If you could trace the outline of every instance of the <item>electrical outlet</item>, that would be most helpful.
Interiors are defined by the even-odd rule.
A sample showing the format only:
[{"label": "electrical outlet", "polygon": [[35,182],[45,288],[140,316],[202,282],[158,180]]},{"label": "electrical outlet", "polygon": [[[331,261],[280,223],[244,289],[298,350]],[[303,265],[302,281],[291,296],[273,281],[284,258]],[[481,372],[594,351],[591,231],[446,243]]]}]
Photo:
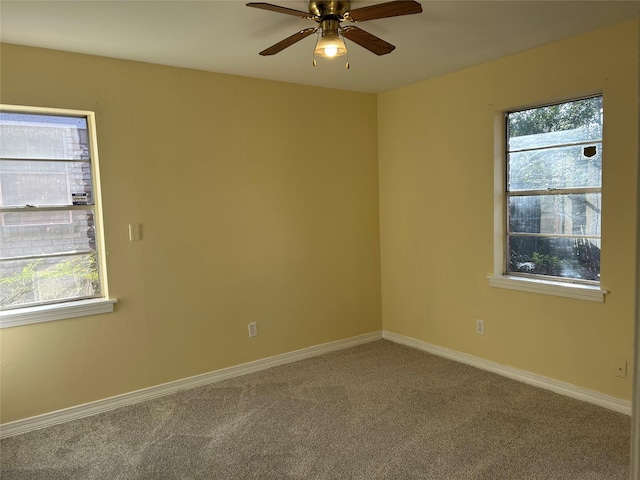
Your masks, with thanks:
[{"label": "electrical outlet", "polygon": [[253,337],[257,336],[257,326],[256,322],[252,322],[248,324],[249,337]]},{"label": "electrical outlet", "polygon": [[484,335],[485,333],[485,324],[484,320],[476,320],[476,333],[479,335]]},{"label": "electrical outlet", "polygon": [[620,359],[615,361],[615,371],[614,376],[621,378],[627,378],[627,364],[626,360]]}]

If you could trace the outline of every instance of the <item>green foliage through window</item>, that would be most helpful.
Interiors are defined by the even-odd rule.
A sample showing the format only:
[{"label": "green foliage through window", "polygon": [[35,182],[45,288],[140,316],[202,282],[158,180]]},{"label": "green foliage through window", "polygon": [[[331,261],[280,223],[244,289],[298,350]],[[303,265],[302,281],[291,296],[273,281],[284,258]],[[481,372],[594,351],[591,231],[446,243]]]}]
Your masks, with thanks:
[{"label": "green foliage through window", "polygon": [[0,279],[0,306],[7,307],[7,306],[46,302],[59,299],[96,296],[99,292],[99,279],[97,265],[94,255],[83,255],[52,264],[47,265],[44,258],[32,261],[15,274]]}]

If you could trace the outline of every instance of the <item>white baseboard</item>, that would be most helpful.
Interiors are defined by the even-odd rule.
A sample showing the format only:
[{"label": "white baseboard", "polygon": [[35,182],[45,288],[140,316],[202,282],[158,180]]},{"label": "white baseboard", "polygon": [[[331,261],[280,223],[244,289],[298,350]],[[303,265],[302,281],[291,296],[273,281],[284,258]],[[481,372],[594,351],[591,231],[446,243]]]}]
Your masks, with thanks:
[{"label": "white baseboard", "polygon": [[393,342],[415,348],[432,354],[487,371],[534,386],[622,413],[631,416],[631,402],[598,392],[586,389],[564,382],[504,365],[478,357],[435,345],[413,338],[387,331],[383,331],[382,337]]},{"label": "white baseboard", "polygon": [[0,425],[0,438],[12,436],[100,413],[164,396],[228,379],[313,357],[334,351],[348,348],[382,339],[382,333],[378,331],[328,343],[318,345],[214,371],[131,392],[84,404]]},{"label": "white baseboard", "polygon": [[247,363],[210,372],[72,407],[0,425],[0,439],[97,414],[111,410],[213,383],[332,352],[375,341],[382,338],[458,362],[462,363],[528,384],[625,414],[631,415],[631,402],[576,386],[550,378],[528,372],[412,338],[391,332],[386,331],[370,333],[306,348]]}]

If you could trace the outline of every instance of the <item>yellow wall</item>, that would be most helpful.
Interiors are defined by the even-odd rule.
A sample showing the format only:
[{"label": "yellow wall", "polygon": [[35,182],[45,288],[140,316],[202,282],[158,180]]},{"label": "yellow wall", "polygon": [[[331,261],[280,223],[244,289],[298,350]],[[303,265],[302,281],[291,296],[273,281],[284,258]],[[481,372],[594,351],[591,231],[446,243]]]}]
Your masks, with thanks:
[{"label": "yellow wall", "polygon": [[[1,54],[1,103],[96,110],[111,295],[118,299],[115,313],[2,329],[2,423],[7,422],[314,345],[381,329],[379,250],[376,96],[273,82],[3,44]],[[143,240],[134,244],[128,241],[128,223],[142,223]],[[340,112],[349,112],[349,121],[327,132],[326,125],[340,119]],[[259,337],[248,339],[247,323],[258,321]]]},{"label": "yellow wall", "polygon": [[[622,398],[631,398],[631,371],[627,379],[613,377],[615,359],[633,360],[633,338],[637,147],[638,143],[638,22],[629,22],[379,95],[378,100],[383,329]],[[579,96],[604,91],[605,126],[603,152],[602,287],[610,291],[603,304],[489,287],[486,275],[493,272],[493,165],[494,112]],[[486,336],[475,335],[475,319],[486,320]]]}]

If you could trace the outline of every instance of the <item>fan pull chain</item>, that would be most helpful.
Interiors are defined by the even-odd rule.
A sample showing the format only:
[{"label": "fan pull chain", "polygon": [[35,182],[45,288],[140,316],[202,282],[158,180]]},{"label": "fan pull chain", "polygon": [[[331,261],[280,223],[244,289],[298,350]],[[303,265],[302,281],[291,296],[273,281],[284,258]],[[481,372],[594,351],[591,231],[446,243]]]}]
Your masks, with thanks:
[{"label": "fan pull chain", "polygon": [[[350,52],[349,54],[349,48],[347,48],[346,51],[346,64],[345,66],[346,70],[349,70],[350,66],[349,59]],[[344,43],[346,48],[346,42],[344,36],[342,36],[343,40]]]},{"label": "fan pull chain", "polygon": [[[317,65],[316,59],[315,56],[315,47],[314,50],[312,52],[313,61],[312,62],[313,67],[316,67]],[[320,37],[320,33],[317,28],[316,31],[316,47]]]}]

